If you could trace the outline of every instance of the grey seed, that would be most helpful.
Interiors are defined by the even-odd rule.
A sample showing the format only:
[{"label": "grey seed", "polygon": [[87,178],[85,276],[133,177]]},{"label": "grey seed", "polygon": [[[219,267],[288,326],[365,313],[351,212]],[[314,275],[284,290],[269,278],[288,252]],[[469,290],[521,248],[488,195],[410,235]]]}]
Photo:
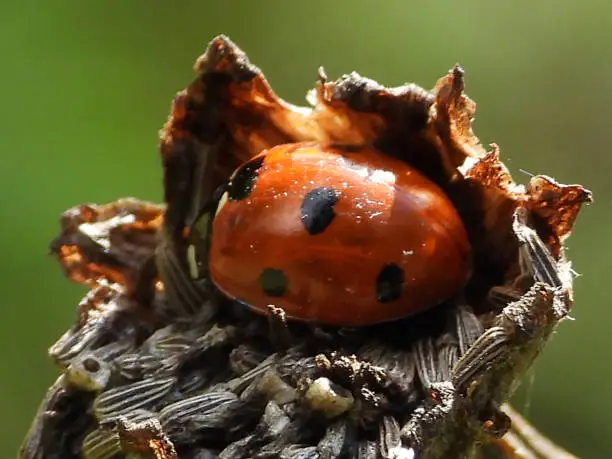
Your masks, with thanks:
[{"label": "grey seed", "polygon": [[116,387],[98,395],[94,401],[93,406],[93,410],[96,417],[100,420],[104,420],[126,414],[135,409],[152,407],[159,403],[162,399],[172,388],[176,382],[176,377],[168,377],[160,379],[152,378],[146,379],[122,386]]},{"label": "grey seed", "polygon": [[536,280],[555,288],[564,286],[564,283],[571,285],[571,277],[562,280],[557,263],[547,247],[537,234],[535,230],[526,225],[522,219],[527,219],[519,212],[517,212],[513,226],[516,235],[520,243],[519,248],[519,262],[523,275],[533,274]]},{"label": "grey seed", "polygon": [[483,325],[468,306],[460,306],[454,310],[454,316],[456,327],[456,332],[459,343],[460,356],[462,356],[466,353],[468,349],[484,331]]},{"label": "grey seed", "polygon": [[91,327],[84,327],[77,330],[68,330],[49,350],[49,355],[61,366],[68,366],[71,360],[84,350],[92,347],[95,342],[99,339],[98,335],[92,331]]},{"label": "grey seed", "polygon": [[266,406],[265,410],[260,422],[267,435],[274,437],[279,435],[290,423],[290,419],[275,401],[270,401]]},{"label": "grey seed", "polygon": [[121,376],[129,380],[134,380],[153,376],[163,366],[163,362],[158,357],[151,355],[145,355],[130,353],[122,356],[116,360],[115,365]]},{"label": "grey seed", "polygon": [[499,326],[495,326],[488,329],[478,338],[457,363],[452,372],[452,380],[457,389],[465,388],[477,374],[485,369],[490,363],[498,358],[506,351],[507,343],[509,339],[509,332],[503,327]]},{"label": "grey seed", "polygon": [[341,419],[329,425],[325,434],[318,444],[317,448],[322,459],[333,459],[342,457],[347,454],[350,448],[357,443],[356,432],[353,426],[349,426],[349,421],[346,419]]},{"label": "grey seed", "polygon": [[390,416],[386,416],[379,422],[380,448],[382,457],[386,459],[389,458],[393,458],[397,457],[396,453],[401,447],[400,427],[396,420]]},{"label": "grey seed", "polygon": [[65,379],[62,374],[47,391],[37,410],[33,423],[32,423],[20,448],[19,459],[43,459],[48,453],[48,445],[45,437],[48,436],[48,430],[46,424],[49,417],[46,414],[55,409],[55,405],[65,402],[65,389],[64,391]]},{"label": "grey seed", "polygon": [[278,358],[277,354],[272,354],[267,358],[260,363],[258,365],[241,376],[232,380],[228,384],[232,391],[240,393],[256,379],[260,377],[271,368],[274,363]]},{"label": "grey seed", "polygon": [[373,441],[364,440],[359,442],[357,449],[355,453],[355,459],[380,459],[380,449],[378,443]]},{"label": "grey seed", "polygon": [[217,392],[209,392],[199,395],[187,398],[164,407],[159,413],[159,419],[161,424],[164,429],[172,427],[173,425],[186,424],[195,414],[204,414],[213,409],[220,406],[237,400],[237,396],[231,392],[223,391]]},{"label": "grey seed", "polygon": [[316,447],[295,445],[286,447],[282,450],[279,456],[279,459],[318,459],[322,458],[318,451]]},{"label": "grey seed", "polygon": [[[209,387],[212,382],[212,380],[215,375],[211,375],[207,372],[199,372],[195,371],[190,373],[185,376],[182,376],[177,385],[176,390],[177,394],[181,397],[189,397],[201,392],[204,388],[208,391],[213,390]],[[172,402],[175,400],[172,397]]]},{"label": "grey seed", "polygon": [[259,365],[265,358],[265,353],[255,350],[251,345],[242,344],[231,350],[229,357],[229,365],[233,372],[239,375],[243,375]]},{"label": "grey seed", "polygon": [[440,347],[439,346],[438,361],[438,372],[440,381],[450,381],[452,377],[452,370],[456,365],[459,359],[458,354],[459,354],[459,350],[458,346],[450,344],[446,344]]},{"label": "grey seed", "polygon": [[[177,258],[176,252],[170,245],[169,237],[160,237],[158,245],[156,249],[156,256],[159,273],[164,285],[166,297],[166,304],[171,306],[166,313],[172,316],[193,316],[206,310],[207,315],[206,319],[210,319],[214,313],[215,309],[210,302],[207,302],[206,293],[199,288],[183,267],[183,265]],[[202,307],[205,303],[207,307]]]},{"label": "grey seed", "polygon": [[120,336],[122,337],[104,346],[92,350],[92,353],[98,358],[107,362],[111,362],[123,355],[132,351],[136,346],[134,337]]},{"label": "grey seed", "polygon": [[443,378],[439,370],[438,351],[435,347],[430,337],[417,341],[415,348],[416,365],[417,373],[424,387],[429,388],[433,383],[443,381]]},{"label": "grey seed", "polygon": [[258,380],[254,380],[242,393],[240,398],[246,401],[254,398],[258,398],[263,395],[269,400],[273,400],[282,405],[289,403],[297,399],[298,395],[296,390],[281,379],[278,373],[275,369],[271,368],[262,375]]},{"label": "grey seed", "polygon": [[204,335],[197,338],[193,344],[191,351],[194,352],[203,352],[211,348],[224,345],[230,342],[236,336],[237,330],[235,326],[220,326],[215,323]]},{"label": "grey seed", "polygon": [[250,435],[230,444],[223,450],[219,454],[218,459],[243,459],[250,458],[250,448],[248,448],[249,444],[254,440],[255,436],[254,435]]},{"label": "grey seed", "polygon": [[240,400],[234,400],[215,406],[206,412],[194,414],[191,418],[189,424],[189,428],[195,432],[202,430],[211,429],[214,431],[224,431],[228,434],[239,431],[244,428],[244,424],[250,424],[260,414],[260,410],[249,410],[246,404]]},{"label": "grey seed", "polygon": [[290,352],[286,353],[285,358],[279,360],[276,365],[278,373],[282,378],[286,378],[294,381],[299,379],[308,378],[312,378],[317,370],[316,362],[314,356],[307,356],[305,357],[301,354],[294,351],[293,353]]},{"label": "grey seed", "polygon": [[83,440],[81,448],[83,457],[85,459],[109,459],[117,454],[121,453],[121,447],[118,433],[116,431],[105,429],[96,429],[88,434]]},{"label": "grey seed", "polygon": [[189,459],[218,459],[218,454],[216,451],[209,449],[201,449],[197,448],[199,449],[194,450],[192,454],[189,457]]},{"label": "grey seed", "polygon": [[411,384],[416,374],[416,365],[414,353],[408,351],[390,348],[377,341],[374,341],[363,346],[357,354],[362,360],[373,362],[378,366],[383,368],[393,374],[407,384]]},{"label": "grey seed", "polygon": [[157,330],[147,339],[146,339],[142,346],[141,353],[155,355],[163,358],[184,352],[190,348],[197,337],[194,330],[185,330],[175,324],[173,324]]}]

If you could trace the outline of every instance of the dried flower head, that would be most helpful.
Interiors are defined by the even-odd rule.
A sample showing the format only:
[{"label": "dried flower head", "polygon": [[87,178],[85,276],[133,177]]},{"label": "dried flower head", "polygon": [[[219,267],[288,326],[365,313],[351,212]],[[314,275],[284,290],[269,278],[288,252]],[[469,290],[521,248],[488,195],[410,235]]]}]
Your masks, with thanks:
[{"label": "dried flower head", "polygon": [[[73,458],[106,459],[135,455],[158,458],[428,458],[471,457],[498,442],[512,426],[503,406],[572,304],[572,276],[562,248],[582,204],[591,201],[590,193],[579,185],[562,185],[545,176],[534,176],[527,186],[517,185],[501,161],[497,145],[486,151],[471,131],[475,105],[465,94],[463,70],[456,66],[429,91],[412,84],[390,89],[354,73],[332,82],[321,71],[308,108],[293,106],[275,96],[262,74],[230,40],[218,36],[195,64],[196,78],[174,99],[171,114],[160,135],[166,207],[127,198],[104,206],[81,205],[64,213],[60,235],[51,247],[69,278],[92,288],[78,307],[77,322],[49,351],[63,373],[47,394],[21,449],[21,458]],[[472,273],[460,294],[423,314],[375,326],[346,328],[289,322],[282,309],[272,306],[264,317],[220,296],[208,278],[206,236],[218,197],[215,192],[241,164],[266,149],[282,144],[307,141],[344,146],[369,145],[415,168],[440,187],[454,204],[468,233],[473,255]]]}]

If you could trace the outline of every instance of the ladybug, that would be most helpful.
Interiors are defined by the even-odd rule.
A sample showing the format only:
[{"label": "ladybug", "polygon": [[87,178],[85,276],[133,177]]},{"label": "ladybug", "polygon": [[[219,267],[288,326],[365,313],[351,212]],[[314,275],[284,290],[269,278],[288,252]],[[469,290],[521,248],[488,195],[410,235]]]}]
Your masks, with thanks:
[{"label": "ladybug", "polygon": [[208,268],[209,278],[222,294],[260,312],[266,313],[270,304],[281,307],[289,318],[337,326],[364,326],[403,318],[432,307],[449,298],[463,286],[470,271],[470,247],[464,226],[452,203],[438,186],[414,168],[371,147],[341,147],[311,143],[278,145],[252,158],[235,171],[218,203],[211,227]]}]

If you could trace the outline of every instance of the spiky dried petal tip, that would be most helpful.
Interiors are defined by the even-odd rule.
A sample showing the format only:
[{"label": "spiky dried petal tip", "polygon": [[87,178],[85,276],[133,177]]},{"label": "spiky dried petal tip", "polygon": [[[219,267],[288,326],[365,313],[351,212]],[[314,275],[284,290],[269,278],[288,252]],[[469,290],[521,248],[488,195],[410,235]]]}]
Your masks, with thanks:
[{"label": "spiky dried petal tip", "polygon": [[[546,176],[535,176],[526,187],[516,184],[501,160],[497,146],[486,152],[471,130],[475,104],[465,95],[463,70],[457,65],[429,91],[412,84],[391,89],[353,73],[333,82],[321,70],[308,107],[296,107],[275,96],[262,74],[228,38],[218,36],[195,65],[196,77],[175,99],[161,138],[166,208],[128,199],[104,206],[80,206],[68,212],[52,249],[70,278],[93,288],[79,307],[77,323],[50,350],[63,373],[42,404],[21,450],[21,458],[115,458],[137,453],[143,457],[301,458],[427,458],[470,457],[485,444],[500,440],[512,424],[501,408],[572,304],[572,277],[562,249],[582,204],[590,202],[591,194],[579,185],[561,185]],[[368,144],[415,167],[440,186],[454,203],[468,232],[474,255],[472,275],[461,294],[429,312],[389,324],[353,329],[310,327],[286,321],[282,310],[272,307],[268,318],[224,302],[209,286],[206,268],[193,262],[206,259],[206,248],[193,243],[207,231],[206,209],[216,198],[214,191],[243,161],[276,144],[309,141],[348,146]]]}]

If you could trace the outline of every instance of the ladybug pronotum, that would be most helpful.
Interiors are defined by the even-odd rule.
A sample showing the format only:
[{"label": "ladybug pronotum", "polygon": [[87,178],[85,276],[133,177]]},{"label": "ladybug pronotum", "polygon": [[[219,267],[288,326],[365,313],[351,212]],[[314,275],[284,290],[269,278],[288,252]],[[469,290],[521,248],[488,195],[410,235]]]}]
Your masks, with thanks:
[{"label": "ladybug pronotum", "polygon": [[465,281],[469,271],[470,257],[469,243],[462,222],[453,205],[439,187],[417,170],[370,147],[342,148],[313,143],[279,145],[258,155],[235,171],[219,204],[212,225],[209,272],[213,282],[225,295],[257,310],[266,311],[269,304],[281,307],[290,318],[342,326],[368,325],[405,317],[436,305],[458,291]]}]

